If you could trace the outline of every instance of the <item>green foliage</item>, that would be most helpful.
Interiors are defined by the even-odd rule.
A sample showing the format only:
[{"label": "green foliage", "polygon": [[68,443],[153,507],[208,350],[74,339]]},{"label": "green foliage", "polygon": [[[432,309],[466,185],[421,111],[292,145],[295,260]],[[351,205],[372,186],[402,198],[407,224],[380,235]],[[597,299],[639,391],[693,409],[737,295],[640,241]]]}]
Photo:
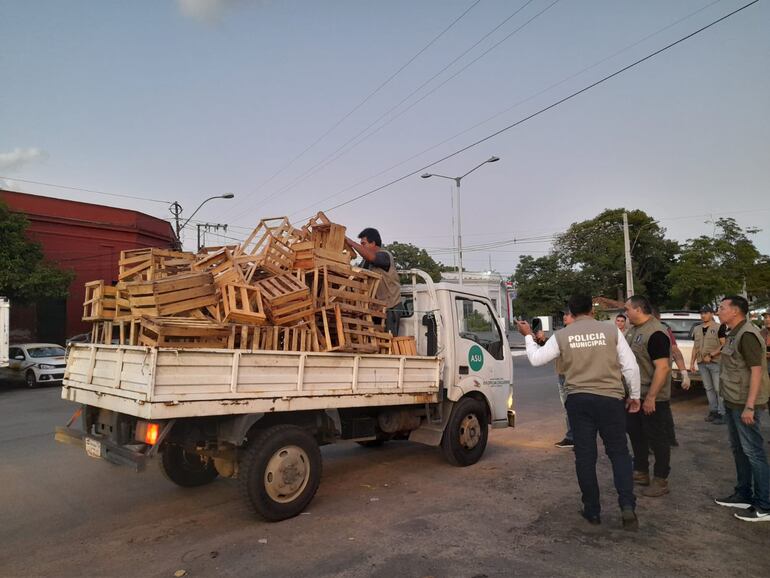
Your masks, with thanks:
[{"label": "green foliage", "polygon": [[702,236],[687,241],[684,245],[679,259],[670,272],[669,279],[673,301],[685,307],[697,307],[704,304],[713,304],[721,295],[742,293],[744,285],[750,298],[756,298],[759,303],[767,303],[770,298],[770,259],[758,251],[748,236],[759,231],[754,229],[744,230],[731,218],[721,218],[716,221],[716,232],[714,236]]},{"label": "green foliage", "polygon": [[[572,224],[568,230],[557,238],[554,251],[566,268],[580,272],[581,284],[595,296],[601,295],[615,299],[622,299],[625,293],[625,260],[623,226],[623,208],[605,210],[593,219]],[[653,303],[664,304],[668,298],[670,287],[667,278],[679,249],[678,243],[665,238],[665,229],[661,228],[653,218],[640,210],[628,211],[629,231],[634,278],[635,293],[647,295]]]},{"label": "green foliage", "polygon": [[65,298],[74,275],[71,271],[61,271],[55,265],[45,262],[40,244],[31,241],[25,236],[28,222],[25,216],[10,212],[4,204],[0,202],[0,294],[12,300],[27,302],[43,299],[52,299]]},{"label": "green foliage", "polygon": [[574,292],[582,289],[580,276],[575,273],[560,262],[558,255],[554,254],[538,258],[526,255],[522,256],[515,272],[511,278],[517,290],[517,296],[514,302],[514,314],[530,317],[541,315],[552,315],[564,308],[569,297]]},{"label": "green foliage", "polygon": [[392,253],[395,259],[399,269],[410,269],[414,268],[423,270],[428,273],[434,282],[440,281],[441,277],[441,273],[444,269],[443,265],[432,258],[426,251],[411,244],[405,243],[394,242],[383,247]]}]

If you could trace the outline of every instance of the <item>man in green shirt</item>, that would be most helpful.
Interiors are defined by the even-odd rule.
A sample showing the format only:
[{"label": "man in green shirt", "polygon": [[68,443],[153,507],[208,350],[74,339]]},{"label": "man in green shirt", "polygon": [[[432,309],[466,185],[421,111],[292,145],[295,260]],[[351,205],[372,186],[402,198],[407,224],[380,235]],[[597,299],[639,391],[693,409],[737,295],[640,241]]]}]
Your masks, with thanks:
[{"label": "man in green shirt", "polygon": [[720,392],[724,400],[726,421],[737,473],[737,483],[733,494],[726,498],[714,500],[720,505],[740,509],[734,516],[742,521],[759,522],[770,522],[770,471],[760,426],[761,409],[766,407],[770,388],[764,342],[758,329],[748,319],[748,301],[739,296],[728,296],[723,299],[719,307],[719,318],[730,329],[721,351],[720,370]]}]

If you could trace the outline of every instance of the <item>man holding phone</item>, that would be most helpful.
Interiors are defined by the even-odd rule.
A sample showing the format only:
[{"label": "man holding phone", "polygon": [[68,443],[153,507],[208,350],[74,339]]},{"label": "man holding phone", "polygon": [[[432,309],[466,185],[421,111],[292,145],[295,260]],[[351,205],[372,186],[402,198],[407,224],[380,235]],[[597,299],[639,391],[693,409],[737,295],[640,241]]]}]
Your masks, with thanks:
[{"label": "man holding phone", "polygon": [[[529,323],[522,321],[517,322],[519,332],[524,335],[528,359],[533,366],[540,366],[557,359],[564,373],[564,383],[567,394],[566,407],[573,433],[576,472],[582,495],[583,508],[581,514],[591,525],[601,524],[601,507],[598,481],[596,475],[597,449],[597,433],[601,434],[613,471],[613,478],[618,495],[623,528],[634,531],[638,529],[638,521],[635,512],[636,499],[633,492],[632,465],[626,438],[626,411],[638,412],[640,408],[640,381],[639,370],[631,350],[619,330],[612,324],[593,319],[593,303],[590,296],[574,295],[569,299],[568,308],[575,321],[553,334],[542,348],[535,343]],[[623,377],[629,387],[631,396],[626,400]]]}]

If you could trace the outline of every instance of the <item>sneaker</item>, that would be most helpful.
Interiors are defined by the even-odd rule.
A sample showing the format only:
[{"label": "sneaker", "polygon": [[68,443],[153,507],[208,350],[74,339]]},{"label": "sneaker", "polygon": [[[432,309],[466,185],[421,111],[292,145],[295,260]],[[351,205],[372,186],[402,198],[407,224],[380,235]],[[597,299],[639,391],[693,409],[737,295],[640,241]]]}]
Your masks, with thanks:
[{"label": "sneaker", "polygon": [[627,531],[637,531],[639,526],[637,517],[634,510],[628,509],[623,509],[621,513],[622,523],[623,529]]},{"label": "sneaker", "polygon": [[574,441],[565,437],[565,438],[558,442],[554,444],[555,446],[556,447],[561,448],[565,448],[570,449],[574,448]]},{"label": "sneaker", "polygon": [[704,421],[709,422],[711,422],[715,419],[718,414],[717,412],[709,412],[709,413],[704,419]]},{"label": "sneaker", "polygon": [[724,416],[721,414],[716,414],[716,415],[713,420],[711,420],[712,425],[724,425],[725,423]]},{"label": "sneaker", "polygon": [[636,485],[643,486],[650,486],[650,478],[648,473],[634,470],[633,475],[633,480]]},{"label": "sneaker", "polygon": [[740,520],[750,522],[770,522],[770,510],[763,510],[755,508],[751,508],[743,512],[734,514],[735,517]]},{"label": "sneaker", "polygon": [[668,483],[667,479],[654,477],[648,487],[641,491],[642,495],[649,497],[660,497],[669,493]]},{"label": "sneaker", "polygon": [[715,503],[721,506],[742,509],[746,510],[752,507],[750,500],[748,500],[736,493],[728,497],[721,499],[714,499]]},{"label": "sneaker", "polygon": [[587,514],[584,510],[580,510],[580,515],[592,525],[600,525],[601,523],[600,515],[596,514]]}]

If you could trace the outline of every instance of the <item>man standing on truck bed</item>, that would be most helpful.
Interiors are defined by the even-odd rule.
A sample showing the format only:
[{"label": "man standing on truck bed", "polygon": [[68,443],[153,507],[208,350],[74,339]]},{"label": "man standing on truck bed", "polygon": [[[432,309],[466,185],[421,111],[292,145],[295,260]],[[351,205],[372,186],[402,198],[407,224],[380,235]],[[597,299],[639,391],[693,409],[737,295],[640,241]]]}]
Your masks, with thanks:
[{"label": "man standing on truck bed", "polygon": [[[632,465],[627,445],[625,408],[631,413],[640,411],[640,383],[639,370],[631,350],[618,329],[612,324],[593,319],[593,304],[590,296],[575,295],[570,298],[568,306],[574,318],[573,323],[553,334],[542,348],[535,343],[528,322],[518,322],[518,329],[525,337],[527,356],[533,366],[540,366],[558,358],[564,377],[567,396],[565,405],[573,432],[576,472],[582,495],[583,507],[581,514],[590,524],[597,525],[601,523],[600,514],[601,509],[599,487],[596,475],[597,449],[597,431],[601,436],[608,456],[611,462],[624,529],[635,531],[639,527],[635,511],[636,499],[633,492]],[[627,402],[622,377],[629,387],[630,395]]]},{"label": "man standing on truck bed", "polygon": [[382,242],[380,234],[376,228],[366,228],[358,235],[360,243],[347,239],[350,244],[362,258],[361,267],[380,273],[381,279],[375,298],[384,302],[386,306],[386,330],[391,332],[394,337],[398,335],[401,308],[400,281],[395,260],[390,252],[382,248]]}]

